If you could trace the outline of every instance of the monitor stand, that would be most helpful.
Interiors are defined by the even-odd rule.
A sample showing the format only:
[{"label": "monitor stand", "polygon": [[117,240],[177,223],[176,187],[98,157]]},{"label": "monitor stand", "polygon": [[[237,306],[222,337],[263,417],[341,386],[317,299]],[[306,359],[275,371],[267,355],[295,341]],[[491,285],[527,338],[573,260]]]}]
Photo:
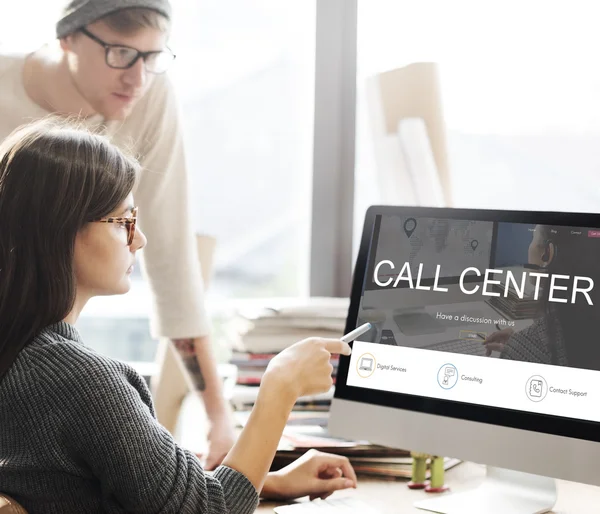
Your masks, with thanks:
[{"label": "monitor stand", "polygon": [[487,467],[486,477],[481,485],[472,491],[444,494],[435,498],[415,502],[415,507],[428,511],[445,514],[539,514],[548,512],[554,507],[557,497],[555,479],[499,468]]}]

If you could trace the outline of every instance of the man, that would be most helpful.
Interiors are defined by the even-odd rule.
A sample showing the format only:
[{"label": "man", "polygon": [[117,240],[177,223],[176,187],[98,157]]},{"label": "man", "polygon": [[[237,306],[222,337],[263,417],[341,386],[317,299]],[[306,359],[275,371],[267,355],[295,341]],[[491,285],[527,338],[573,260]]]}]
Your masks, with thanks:
[{"label": "man", "polygon": [[195,243],[188,213],[187,180],[180,119],[173,89],[164,73],[175,58],[167,45],[171,12],[168,0],[71,0],[56,26],[57,42],[26,56],[0,56],[0,141],[21,124],[52,114],[81,116],[84,125],[106,135],[116,144],[139,159],[144,169],[134,194],[139,210],[139,223],[149,240],[143,260],[143,268],[152,290],[155,315],[151,324],[152,336],[170,338],[182,357],[193,383],[201,392],[211,424],[206,469],[215,469],[234,443],[233,423],[230,409],[224,398],[209,340],[209,326],[203,303],[203,287]]}]

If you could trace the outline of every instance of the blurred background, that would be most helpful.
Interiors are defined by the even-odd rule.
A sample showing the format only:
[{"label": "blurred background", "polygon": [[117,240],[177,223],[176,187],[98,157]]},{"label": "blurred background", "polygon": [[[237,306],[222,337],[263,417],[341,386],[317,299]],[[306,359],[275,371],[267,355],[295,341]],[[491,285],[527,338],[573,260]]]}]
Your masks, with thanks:
[{"label": "blurred background", "polygon": [[[239,299],[347,295],[365,208],[378,203],[428,203],[387,191],[370,92],[378,75],[411,68],[414,63],[432,63],[438,119],[443,121],[443,155],[435,155],[447,204],[462,207],[596,211],[600,203],[598,183],[600,164],[600,68],[596,64],[600,40],[593,2],[570,2],[567,10],[561,3],[505,1],[501,3],[388,0],[172,0],[175,18],[170,46],[178,57],[170,73],[178,91],[184,118],[195,232],[216,238],[214,269],[207,298],[218,341],[228,304]],[[112,357],[134,362],[152,362],[157,346],[148,333],[149,293],[137,270],[134,287],[125,297],[93,299],[79,323],[86,342]],[[32,0],[11,4],[10,14],[0,17],[0,46],[6,51],[32,51],[53,38],[53,21],[62,2],[58,0]]]}]

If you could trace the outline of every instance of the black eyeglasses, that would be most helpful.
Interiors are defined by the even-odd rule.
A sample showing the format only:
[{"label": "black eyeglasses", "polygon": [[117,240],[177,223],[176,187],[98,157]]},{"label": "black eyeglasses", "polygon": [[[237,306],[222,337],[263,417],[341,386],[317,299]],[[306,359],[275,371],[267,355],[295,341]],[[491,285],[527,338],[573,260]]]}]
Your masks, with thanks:
[{"label": "black eyeglasses", "polygon": [[176,57],[170,49],[159,51],[142,52],[133,48],[121,45],[115,45],[106,43],[83,27],[80,31],[88,37],[105,48],[105,61],[108,66],[115,69],[130,69],[141,57],[144,61],[146,72],[156,74],[162,74],[167,70]]}]

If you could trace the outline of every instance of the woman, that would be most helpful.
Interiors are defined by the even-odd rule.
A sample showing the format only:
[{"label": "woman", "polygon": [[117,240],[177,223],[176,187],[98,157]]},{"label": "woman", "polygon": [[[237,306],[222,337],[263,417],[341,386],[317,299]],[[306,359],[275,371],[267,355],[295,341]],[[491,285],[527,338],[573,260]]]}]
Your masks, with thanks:
[{"label": "woman", "polygon": [[[83,344],[74,325],[86,302],[94,296],[127,293],[136,253],[147,241],[136,223],[136,210],[132,193],[139,165],[101,138],[47,119],[17,130],[0,145],[0,392],[0,489],[23,504],[30,513],[142,512],[147,513],[253,513],[260,493],[265,497],[328,496],[333,490],[356,486],[356,476],[346,458],[314,452],[276,473],[267,474],[291,408],[299,396],[327,390],[331,385],[331,353],[350,354],[350,347],[342,341],[312,338],[297,343],[273,359],[266,371],[251,418],[232,450],[212,476],[205,474],[196,455],[177,446],[170,434],[156,421],[150,395],[144,381],[130,366],[98,354]],[[170,216],[156,204],[153,216]]]},{"label": "woman", "polygon": [[[593,338],[597,330],[598,308],[600,304],[600,267],[598,263],[600,252],[600,239],[589,238],[586,230],[574,230],[569,227],[536,225],[528,252],[528,262],[537,272],[551,275],[564,275],[555,285],[560,286],[569,285],[569,290],[555,290],[554,297],[567,299],[566,303],[550,301],[549,278],[541,279],[539,316],[531,326],[519,331],[508,328],[491,334],[484,343],[488,354],[495,350],[501,352],[501,358],[507,359],[600,370],[600,349]],[[571,302],[571,290],[574,275],[592,279],[594,286],[588,293],[592,306],[580,292],[577,296],[575,303]]]}]

